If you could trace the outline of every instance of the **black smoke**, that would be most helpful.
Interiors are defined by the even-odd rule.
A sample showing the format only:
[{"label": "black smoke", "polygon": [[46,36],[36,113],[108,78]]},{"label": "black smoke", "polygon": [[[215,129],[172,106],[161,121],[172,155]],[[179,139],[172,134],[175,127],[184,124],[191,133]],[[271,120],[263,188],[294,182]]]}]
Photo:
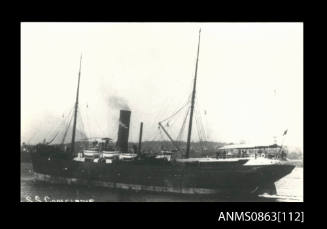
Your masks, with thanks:
[{"label": "black smoke", "polygon": [[125,110],[130,110],[130,108],[126,99],[118,96],[110,96],[108,99],[108,104],[112,109]]}]

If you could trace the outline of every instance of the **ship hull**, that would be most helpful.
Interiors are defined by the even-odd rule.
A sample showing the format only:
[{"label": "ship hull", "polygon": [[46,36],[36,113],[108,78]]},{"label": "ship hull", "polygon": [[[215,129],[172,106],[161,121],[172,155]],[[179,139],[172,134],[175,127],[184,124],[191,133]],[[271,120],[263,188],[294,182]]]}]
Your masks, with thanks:
[{"label": "ship hull", "polygon": [[36,180],[46,181],[51,183],[72,184],[95,186],[133,190],[140,190],[160,192],[167,192],[189,194],[217,194],[221,193],[234,194],[256,194],[265,187],[270,187],[274,191],[274,182],[278,180],[292,171],[295,166],[282,164],[262,165],[257,165],[245,166],[243,161],[232,163],[185,163],[134,161],[125,162],[121,161],[109,164],[103,163],[85,162],[63,159],[58,159],[36,155],[32,156],[33,168]]}]

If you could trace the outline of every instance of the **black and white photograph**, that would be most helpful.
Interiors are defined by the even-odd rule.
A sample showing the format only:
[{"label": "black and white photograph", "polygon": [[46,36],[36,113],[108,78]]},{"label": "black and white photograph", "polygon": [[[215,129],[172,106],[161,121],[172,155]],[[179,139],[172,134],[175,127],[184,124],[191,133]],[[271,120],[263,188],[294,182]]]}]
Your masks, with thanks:
[{"label": "black and white photograph", "polygon": [[303,22],[20,22],[21,95],[20,164],[20,202],[303,202],[303,31]]}]

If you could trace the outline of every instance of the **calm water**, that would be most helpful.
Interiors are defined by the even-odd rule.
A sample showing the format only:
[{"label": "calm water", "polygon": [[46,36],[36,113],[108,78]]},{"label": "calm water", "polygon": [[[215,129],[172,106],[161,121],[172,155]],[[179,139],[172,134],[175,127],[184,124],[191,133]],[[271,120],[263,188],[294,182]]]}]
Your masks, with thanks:
[{"label": "calm water", "polygon": [[245,198],[235,198],[217,196],[195,195],[152,193],[143,191],[139,192],[114,189],[90,187],[75,186],[59,185],[55,185],[36,182],[33,181],[32,168],[31,163],[21,163],[21,202],[36,201],[75,201],[114,202],[200,202],[221,202],[242,201],[252,202],[256,201],[265,202],[296,202],[303,201],[303,168],[295,168],[292,173],[280,180],[276,183],[277,195],[262,195],[262,196],[249,199],[249,197]]}]

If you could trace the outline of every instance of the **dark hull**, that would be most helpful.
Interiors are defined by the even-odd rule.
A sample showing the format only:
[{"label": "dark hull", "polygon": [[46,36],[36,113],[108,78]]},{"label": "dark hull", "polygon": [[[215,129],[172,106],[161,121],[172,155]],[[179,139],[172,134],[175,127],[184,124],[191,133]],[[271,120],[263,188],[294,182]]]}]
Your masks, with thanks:
[{"label": "dark hull", "polygon": [[274,187],[274,182],[293,171],[294,165],[279,164],[248,166],[243,165],[246,161],[215,163],[183,163],[159,161],[120,161],[110,164],[105,164],[90,162],[82,162],[61,158],[52,158],[41,156],[38,154],[32,154],[33,169],[38,180],[42,180],[54,183],[80,184],[94,186],[102,186],[114,188],[154,191],[165,192],[211,194],[213,193],[244,194],[256,193],[264,187]]}]

